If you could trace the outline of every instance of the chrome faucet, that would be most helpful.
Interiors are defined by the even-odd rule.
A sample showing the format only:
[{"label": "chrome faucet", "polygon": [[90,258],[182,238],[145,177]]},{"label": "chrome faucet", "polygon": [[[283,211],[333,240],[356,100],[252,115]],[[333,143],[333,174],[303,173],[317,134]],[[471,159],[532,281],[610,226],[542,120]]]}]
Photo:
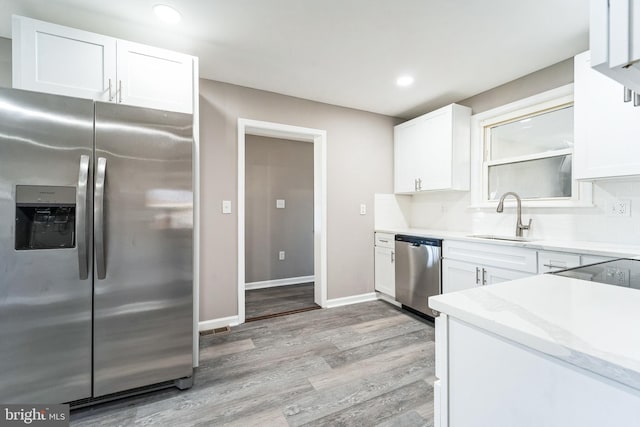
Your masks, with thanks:
[{"label": "chrome faucet", "polygon": [[517,207],[517,212],[516,237],[523,237],[523,230],[530,230],[532,221],[531,218],[526,226],[522,222],[522,212],[521,199],[517,193],[513,192],[507,192],[502,195],[500,199],[496,210],[498,213],[502,213],[504,208],[504,201],[507,196],[511,195],[516,199]]}]

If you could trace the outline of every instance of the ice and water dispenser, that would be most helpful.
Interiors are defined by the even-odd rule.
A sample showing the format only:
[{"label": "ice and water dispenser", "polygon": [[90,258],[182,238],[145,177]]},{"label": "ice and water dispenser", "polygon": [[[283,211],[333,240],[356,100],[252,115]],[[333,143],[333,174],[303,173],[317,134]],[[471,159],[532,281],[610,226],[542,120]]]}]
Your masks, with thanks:
[{"label": "ice and water dispenser", "polygon": [[16,185],[15,249],[20,250],[70,248],[75,246],[76,187],[50,186],[38,186]]}]

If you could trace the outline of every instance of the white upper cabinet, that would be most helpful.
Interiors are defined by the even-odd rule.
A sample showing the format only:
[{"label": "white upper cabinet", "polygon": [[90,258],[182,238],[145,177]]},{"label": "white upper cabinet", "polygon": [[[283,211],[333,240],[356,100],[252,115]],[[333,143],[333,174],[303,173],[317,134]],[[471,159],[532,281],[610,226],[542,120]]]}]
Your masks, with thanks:
[{"label": "white upper cabinet", "polygon": [[113,38],[19,16],[13,16],[13,87],[23,89],[151,108],[188,113],[193,113],[194,87],[194,69],[197,65],[197,59],[191,56]]},{"label": "white upper cabinet", "polygon": [[635,91],[635,95],[640,102],[640,3],[636,0],[591,0],[590,27],[590,38],[591,66],[595,69],[624,85],[630,90]]},{"label": "white upper cabinet", "polygon": [[394,129],[394,193],[414,193],[433,190],[469,190],[470,162],[470,124],[471,108],[453,104],[398,125]]},{"label": "white upper cabinet", "polygon": [[117,41],[117,51],[118,102],[145,107],[190,113],[192,109],[193,95],[193,57],[187,55],[122,40]]},{"label": "white upper cabinet", "polygon": [[13,73],[13,87],[27,90],[107,101],[109,100],[109,84],[112,84],[112,99],[115,90],[116,78],[116,39],[84,31],[13,15],[12,55]]},{"label": "white upper cabinet", "polygon": [[574,175],[576,179],[591,180],[606,178],[640,175],[640,145],[638,141],[640,134],[640,107],[634,107],[632,102],[622,102],[624,90],[622,85],[591,68],[589,51],[576,56],[574,60],[574,112],[574,136],[575,140],[574,151]]}]

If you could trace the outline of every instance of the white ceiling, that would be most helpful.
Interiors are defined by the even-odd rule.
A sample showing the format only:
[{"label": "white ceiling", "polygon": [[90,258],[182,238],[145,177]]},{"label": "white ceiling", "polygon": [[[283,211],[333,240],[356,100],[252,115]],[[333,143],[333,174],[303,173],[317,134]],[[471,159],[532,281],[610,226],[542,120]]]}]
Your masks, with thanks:
[{"label": "white ceiling", "polygon": [[[200,56],[200,75],[205,78],[399,117],[410,118],[446,104],[466,98],[570,57],[588,48],[588,0],[267,0],[0,0],[0,36],[10,38],[10,15],[14,13],[99,33]],[[175,27],[158,23],[150,9],[157,3],[172,4],[183,14],[183,21]],[[408,88],[398,88],[395,79],[405,72],[415,77],[415,84]]]}]

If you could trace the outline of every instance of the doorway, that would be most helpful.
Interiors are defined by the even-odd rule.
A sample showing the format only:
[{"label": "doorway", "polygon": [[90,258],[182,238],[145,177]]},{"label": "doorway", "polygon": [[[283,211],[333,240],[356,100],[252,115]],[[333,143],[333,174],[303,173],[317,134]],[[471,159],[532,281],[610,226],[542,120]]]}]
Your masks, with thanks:
[{"label": "doorway", "polygon": [[[309,309],[312,300],[314,308],[326,306],[327,293],[326,276],[326,131],[267,122],[238,119],[238,310],[240,323],[254,319],[270,317],[283,312],[291,313]],[[293,166],[301,175],[294,178],[308,181],[307,187],[301,186],[288,195],[291,210],[287,212],[287,198],[276,190],[271,194],[261,194],[264,190],[260,177],[282,183],[283,179],[274,179],[273,174],[280,173],[266,162],[255,160],[265,155],[268,142],[283,149],[288,147],[312,172],[306,178],[300,167]],[[296,212],[301,213],[308,212],[311,216],[306,220],[296,216]],[[305,227],[310,237],[295,235],[302,233]],[[254,195],[259,199],[256,203],[246,197]],[[287,255],[284,245],[291,249]],[[257,164],[257,171],[250,169]],[[304,191],[313,193],[304,196]],[[247,181],[249,171],[251,182]],[[264,212],[254,212],[258,208]]]}]

